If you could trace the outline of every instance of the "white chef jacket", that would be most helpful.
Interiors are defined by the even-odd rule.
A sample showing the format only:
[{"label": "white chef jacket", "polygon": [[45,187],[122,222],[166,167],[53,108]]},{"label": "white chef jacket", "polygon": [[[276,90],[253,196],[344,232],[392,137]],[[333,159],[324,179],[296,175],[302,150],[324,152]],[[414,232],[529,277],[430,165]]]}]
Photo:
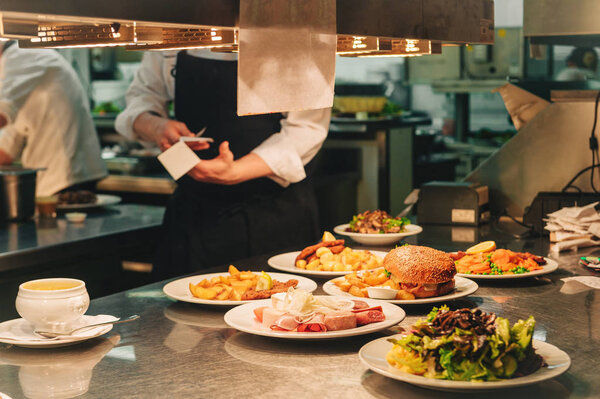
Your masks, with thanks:
[{"label": "white chef jacket", "polygon": [[75,72],[67,61],[54,50],[43,49],[39,50],[18,48],[16,43],[6,49],[0,58],[0,113],[9,121],[4,129],[0,130],[0,148],[14,159],[20,159],[23,166],[29,168],[47,168],[37,174],[36,195],[41,196],[51,195],[72,185],[101,178],[107,174],[105,165],[101,158],[99,142],[89,109],[89,101]]},{"label": "white chef jacket", "polygon": [[558,74],[555,79],[557,81],[580,81],[593,80],[597,78],[594,72],[588,69],[581,68],[577,67],[567,67]]},{"label": "white chef jacket", "polygon": [[[331,113],[331,108],[314,110],[287,112],[281,122],[281,130],[265,140],[252,151],[264,160],[274,173],[271,179],[285,187],[292,183],[300,181],[306,177],[304,166],[315,156],[320,149],[327,135]],[[171,73],[176,63],[177,51],[167,51],[165,52],[146,52],[133,81],[126,94],[127,107],[117,118],[115,126],[117,131],[131,140],[139,140],[133,129],[134,120],[144,112],[153,112],[163,117],[167,117],[167,104],[174,99],[175,79]],[[206,50],[188,50],[189,54],[198,57],[223,60],[237,60],[237,54],[217,53]]]}]

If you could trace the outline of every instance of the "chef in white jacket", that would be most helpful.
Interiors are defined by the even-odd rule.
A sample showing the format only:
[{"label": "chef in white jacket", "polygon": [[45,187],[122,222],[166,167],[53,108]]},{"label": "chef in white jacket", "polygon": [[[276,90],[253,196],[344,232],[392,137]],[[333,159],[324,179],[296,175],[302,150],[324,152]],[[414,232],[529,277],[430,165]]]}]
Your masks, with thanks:
[{"label": "chef in white jacket", "polygon": [[[127,107],[117,118],[116,129],[127,138],[156,143],[163,151],[176,143],[181,136],[190,136],[206,127],[204,135],[216,141],[209,147],[195,148],[202,161],[178,182],[178,187],[170,200],[164,220],[165,238],[156,263],[157,277],[176,275],[282,249],[303,245],[318,237],[317,206],[310,179],[313,166],[310,162],[320,149],[327,135],[330,118],[330,109],[238,117],[236,113],[237,95],[237,54],[212,53],[208,50],[190,50],[177,52],[147,52],[127,93]],[[168,104],[174,100],[175,119],[169,117]]]},{"label": "chef in white jacket", "polygon": [[89,109],[89,101],[75,72],[67,61],[54,50],[44,49],[20,49],[14,40],[0,44],[0,165],[7,165],[19,160],[24,167],[46,169],[38,172],[36,191],[36,196],[47,196],[69,189],[92,189],[96,181],[107,175],[105,164],[101,159],[99,142]]}]

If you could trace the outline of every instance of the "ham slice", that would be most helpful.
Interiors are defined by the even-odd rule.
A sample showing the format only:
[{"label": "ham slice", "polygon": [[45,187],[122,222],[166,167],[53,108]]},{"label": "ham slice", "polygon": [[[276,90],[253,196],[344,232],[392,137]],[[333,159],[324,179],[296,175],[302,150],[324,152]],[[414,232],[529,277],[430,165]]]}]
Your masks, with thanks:
[{"label": "ham slice", "polygon": [[264,310],[268,307],[258,307],[260,308],[255,308],[253,311],[257,319],[261,324],[263,320],[263,314]]},{"label": "ham slice", "polygon": [[269,326],[272,330],[285,331],[292,331],[296,329],[299,325],[299,324],[295,317],[291,315],[286,313],[280,317],[273,323]]},{"label": "ham slice", "polygon": [[338,312],[333,312],[326,315],[325,314],[324,321],[327,330],[332,331],[343,330],[348,329],[355,328],[357,324],[356,316],[354,313],[347,311],[342,311]]},{"label": "ham slice", "polygon": [[353,300],[353,301],[355,305],[353,309],[353,310],[357,310],[369,308],[369,306],[366,302],[358,300]]},{"label": "ham slice", "polygon": [[381,306],[377,306],[375,307],[369,307],[365,308],[357,309],[356,308],[351,311],[354,313],[358,313],[372,310],[376,310],[382,312],[382,308]]},{"label": "ham slice", "polygon": [[297,332],[325,332],[328,330],[324,321],[324,314],[318,313],[312,316],[299,325],[298,324]]},{"label": "ham slice", "polygon": [[271,326],[275,324],[275,322],[285,314],[285,312],[277,310],[273,308],[269,307],[265,307],[262,312],[262,325],[267,328],[271,328]]},{"label": "ham slice", "polygon": [[356,317],[356,322],[358,326],[360,326],[372,323],[383,321],[385,320],[385,314],[380,310],[369,309],[367,310],[355,313]]}]

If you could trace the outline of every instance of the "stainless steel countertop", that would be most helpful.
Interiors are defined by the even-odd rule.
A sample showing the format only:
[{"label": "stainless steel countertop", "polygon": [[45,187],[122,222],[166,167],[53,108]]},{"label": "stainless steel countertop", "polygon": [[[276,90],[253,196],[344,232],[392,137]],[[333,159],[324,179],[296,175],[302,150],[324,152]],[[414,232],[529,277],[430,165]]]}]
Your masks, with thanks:
[{"label": "stainless steel countertop", "polygon": [[67,222],[64,213],[60,213],[56,219],[41,219],[36,217],[26,221],[0,223],[0,272],[12,272],[25,267],[34,268],[41,263],[57,259],[91,253],[93,248],[99,245],[107,245],[103,240],[122,239],[129,235],[157,229],[161,226],[165,208],[157,206],[126,204],[120,204],[102,208],[80,210],[88,215],[83,223],[76,224]]},{"label": "stainless steel countertop", "polygon": [[[359,361],[357,353],[361,345],[394,331],[325,342],[293,342],[253,336],[227,327],[222,318],[226,309],[173,302],[161,293],[164,282],[93,300],[88,314],[105,313],[122,316],[141,314],[140,321],[117,326],[106,336],[78,345],[61,349],[45,350],[22,349],[0,344],[0,391],[14,397],[50,397],[50,393],[84,394],[80,398],[219,398],[250,397],[270,398],[305,397],[332,398],[481,398],[600,398],[600,303],[598,292],[588,288],[574,294],[561,293],[561,278],[594,273],[577,264],[578,256],[593,254],[593,249],[581,253],[551,256],[559,262],[561,268],[553,274],[536,278],[497,282],[479,282],[481,288],[473,295],[450,305],[454,307],[477,306],[488,312],[492,311],[513,321],[533,314],[537,321],[535,338],[555,344],[571,356],[572,366],[566,374],[556,379],[525,388],[481,394],[455,394],[427,390],[389,379],[370,372]],[[406,241],[448,250],[463,249],[484,238],[495,239],[499,247],[547,255],[548,242],[544,239],[516,240],[493,231],[489,225],[479,229],[464,228],[453,232],[451,227],[426,227],[422,234]],[[406,328],[427,312],[432,306],[403,306],[409,315],[400,325]],[[266,256],[236,263],[241,269],[268,270]],[[453,237],[471,242],[452,241]]]}]

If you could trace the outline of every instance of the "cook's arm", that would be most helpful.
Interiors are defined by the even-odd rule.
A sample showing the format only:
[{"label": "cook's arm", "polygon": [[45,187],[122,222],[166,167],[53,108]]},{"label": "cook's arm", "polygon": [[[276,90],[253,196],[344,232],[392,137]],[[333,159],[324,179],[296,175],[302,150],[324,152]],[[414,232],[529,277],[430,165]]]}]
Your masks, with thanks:
[{"label": "cook's arm", "polygon": [[138,140],[155,143],[165,150],[178,140],[180,136],[190,136],[194,135],[187,129],[186,124],[169,119],[167,108],[169,101],[173,100],[173,80],[170,69],[175,65],[174,56],[167,53],[146,52],[132,83],[126,93],[127,108],[118,115],[115,125],[118,132],[133,141]]},{"label": "cook's arm", "polygon": [[260,157],[269,167],[272,172],[268,177],[284,187],[302,180],[306,177],[304,166],[317,154],[327,136],[331,114],[330,108],[315,110],[288,112],[286,118],[281,121],[282,128],[280,132],[271,136],[257,147],[251,153]]},{"label": "cook's arm", "polygon": [[237,184],[246,181],[262,177],[269,177],[279,184],[285,187],[292,183],[298,182],[306,177],[304,166],[316,155],[327,135],[330,117],[330,109],[315,110],[298,112],[291,112],[281,121],[282,128],[280,132],[273,135],[263,142],[250,153],[234,161],[234,154],[230,151],[228,142],[223,142],[219,148],[219,156],[213,159],[200,161],[189,173],[192,178],[203,182],[227,185]]},{"label": "cook's arm", "polygon": [[17,132],[13,125],[12,125],[5,128],[0,131],[0,165],[10,165],[14,160],[18,159],[25,146],[25,138]]}]

